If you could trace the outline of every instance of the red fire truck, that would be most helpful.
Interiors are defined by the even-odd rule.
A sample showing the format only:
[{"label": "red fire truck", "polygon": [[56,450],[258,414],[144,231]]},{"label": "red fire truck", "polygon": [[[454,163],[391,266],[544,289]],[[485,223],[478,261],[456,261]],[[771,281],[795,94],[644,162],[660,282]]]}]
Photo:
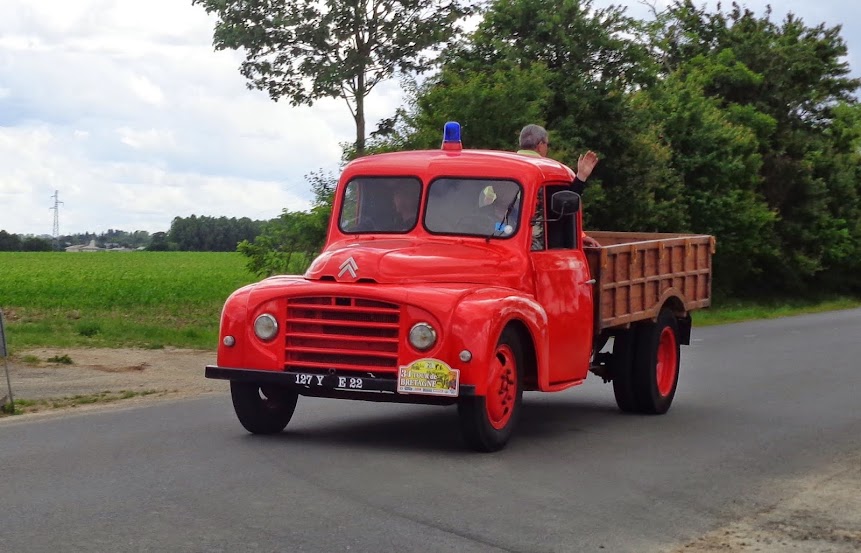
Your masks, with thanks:
[{"label": "red fire truck", "polygon": [[440,150],[400,152],[367,156],[347,164],[337,186],[326,246],[302,276],[274,276],[235,291],[226,301],[221,318],[217,365],[205,367],[205,377],[229,380],[233,404],[241,425],[252,434],[280,433],[291,420],[299,396],[456,406],[465,443],[479,451],[494,451],[506,446],[520,416],[523,391],[557,392],[582,383],[591,372],[612,383],[617,406],[627,412],[662,414],[668,410],[676,393],[681,345],[690,344],[692,310],[710,305],[713,237],[704,235],[606,232],[588,232],[601,247],[583,247],[581,197],[570,189],[575,173],[557,161],[507,152],[462,149],[457,123],[448,123]]}]

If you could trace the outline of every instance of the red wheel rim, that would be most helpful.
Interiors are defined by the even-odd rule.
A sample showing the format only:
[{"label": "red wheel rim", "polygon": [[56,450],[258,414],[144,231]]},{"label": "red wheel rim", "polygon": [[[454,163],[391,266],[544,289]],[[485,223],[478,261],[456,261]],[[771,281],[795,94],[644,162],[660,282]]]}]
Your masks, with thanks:
[{"label": "red wheel rim", "polygon": [[498,430],[503,429],[509,422],[513,413],[516,396],[517,384],[517,368],[513,352],[507,344],[500,344],[490,363],[490,376],[486,398],[486,409],[489,421],[492,427]]},{"label": "red wheel rim", "polygon": [[657,356],[656,376],[658,391],[660,395],[664,397],[668,396],[671,392],[675,383],[678,365],[677,351],[675,334],[670,327],[665,327],[661,332]]}]

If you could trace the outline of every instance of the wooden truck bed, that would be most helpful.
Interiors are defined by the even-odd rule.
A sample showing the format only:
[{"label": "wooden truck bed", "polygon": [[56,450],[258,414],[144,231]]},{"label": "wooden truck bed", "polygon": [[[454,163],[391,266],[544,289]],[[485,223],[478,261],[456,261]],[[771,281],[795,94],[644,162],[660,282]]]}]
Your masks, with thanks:
[{"label": "wooden truck bed", "polygon": [[597,240],[602,247],[584,248],[595,282],[595,333],[613,327],[624,327],[638,321],[656,318],[661,307],[668,298],[675,296],[681,301],[674,303],[677,309],[681,307],[685,312],[709,306],[711,301],[712,257],[715,247],[715,238],[707,235],[591,231],[586,233]]}]

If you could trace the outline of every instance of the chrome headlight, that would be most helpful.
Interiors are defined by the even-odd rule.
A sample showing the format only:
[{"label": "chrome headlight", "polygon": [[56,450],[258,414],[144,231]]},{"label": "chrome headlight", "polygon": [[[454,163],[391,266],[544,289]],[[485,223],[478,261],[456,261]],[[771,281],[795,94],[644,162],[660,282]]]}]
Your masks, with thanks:
[{"label": "chrome headlight", "polygon": [[409,343],[418,350],[426,350],[430,348],[436,343],[437,337],[436,332],[430,324],[423,322],[421,322],[414,325],[409,332]]},{"label": "chrome headlight", "polygon": [[277,321],[273,315],[267,313],[261,315],[255,320],[254,327],[254,331],[257,337],[264,341],[268,341],[274,338],[278,332],[278,325]]}]

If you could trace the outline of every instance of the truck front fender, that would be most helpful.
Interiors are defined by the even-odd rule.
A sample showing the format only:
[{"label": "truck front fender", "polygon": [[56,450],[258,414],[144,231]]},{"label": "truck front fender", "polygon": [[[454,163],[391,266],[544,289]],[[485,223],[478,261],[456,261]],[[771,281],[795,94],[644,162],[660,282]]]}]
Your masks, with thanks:
[{"label": "truck front fender", "polygon": [[541,367],[541,360],[547,358],[548,338],[547,316],[542,306],[532,298],[504,288],[485,288],[467,295],[456,305],[451,320],[451,353],[456,356],[465,351],[469,352],[471,359],[467,362],[460,361],[462,383],[474,385],[476,395],[485,395],[487,387],[487,370],[491,358],[494,354],[499,337],[506,326],[512,323],[522,325],[527,331],[533,347],[523,347],[526,352],[534,349],[537,367]]}]

